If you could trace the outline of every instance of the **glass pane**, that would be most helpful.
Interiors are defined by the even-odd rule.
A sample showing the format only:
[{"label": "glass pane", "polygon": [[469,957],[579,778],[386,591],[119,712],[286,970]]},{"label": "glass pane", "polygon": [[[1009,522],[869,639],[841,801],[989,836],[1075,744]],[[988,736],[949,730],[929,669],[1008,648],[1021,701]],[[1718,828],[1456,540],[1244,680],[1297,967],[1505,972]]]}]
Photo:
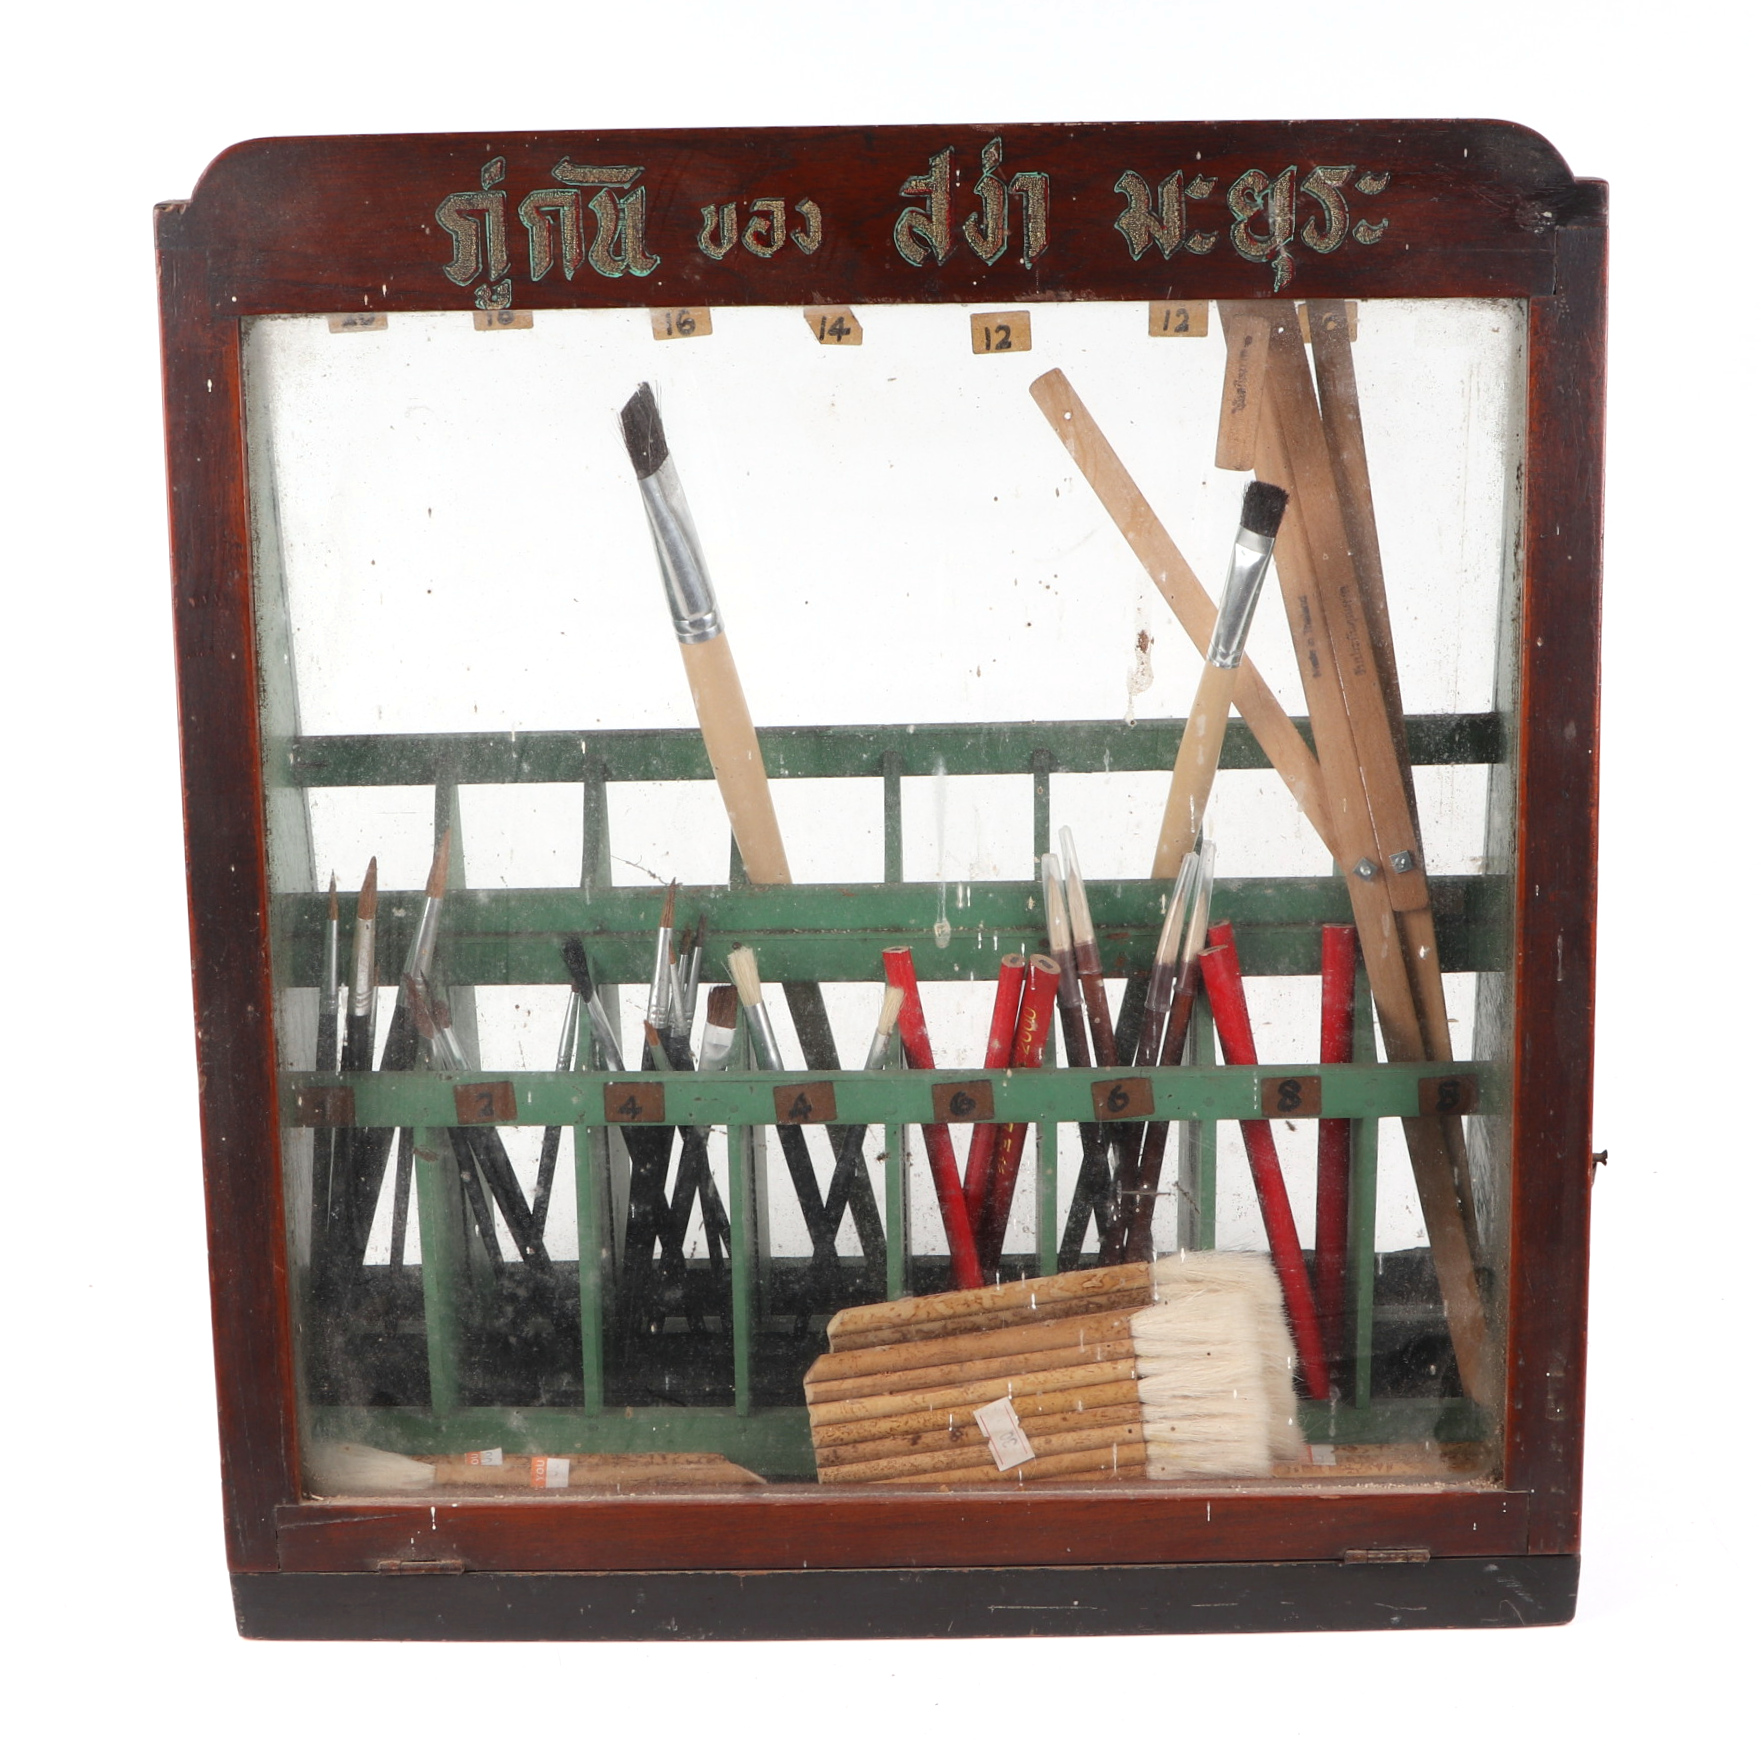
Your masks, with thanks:
[{"label": "glass pane", "polygon": [[[718,309],[687,338],[658,342],[647,311],[537,312],[529,327],[484,332],[460,314],[398,315],[367,332],[299,316],[250,323],[247,368],[288,1187],[309,1484],[315,1492],[854,1484],[1154,1485],[1481,1482],[1499,1467],[1495,1329],[1505,1289],[1509,780],[1525,312],[1519,303],[1463,300],[1187,308],[1183,334],[1142,304],[1054,303],[1015,313],[916,304],[849,311],[841,345],[795,308]],[[1210,642],[1211,601],[1246,589],[1273,552],[1238,669]],[[895,1030],[877,1037],[892,950],[916,978]]]}]

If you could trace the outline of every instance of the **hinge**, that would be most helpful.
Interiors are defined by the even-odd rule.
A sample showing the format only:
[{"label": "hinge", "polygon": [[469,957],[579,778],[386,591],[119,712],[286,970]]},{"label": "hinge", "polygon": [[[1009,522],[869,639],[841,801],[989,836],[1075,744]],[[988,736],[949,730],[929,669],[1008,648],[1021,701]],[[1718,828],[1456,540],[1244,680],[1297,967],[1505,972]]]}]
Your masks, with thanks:
[{"label": "hinge", "polygon": [[463,1575],[465,1566],[460,1558],[427,1560],[386,1559],[375,1561],[375,1573],[389,1575]]},{"label": "hinge", "polygon": [[1341,1561],[1346,1564],[1372,1564],[1422,1563],[1430,1561],[1431,1553],[1428,1548],[1364,1548],[1344,1550]]}]

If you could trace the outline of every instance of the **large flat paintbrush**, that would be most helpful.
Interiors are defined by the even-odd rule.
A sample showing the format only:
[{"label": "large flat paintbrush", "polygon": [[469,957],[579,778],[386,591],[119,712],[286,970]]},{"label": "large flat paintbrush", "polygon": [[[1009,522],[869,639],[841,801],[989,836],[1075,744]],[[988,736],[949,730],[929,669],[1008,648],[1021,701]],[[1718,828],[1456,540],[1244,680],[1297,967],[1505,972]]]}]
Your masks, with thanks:
[{"label": "large flat paintbrush", "polygon": [[[624,440],[640,488],[702,736],[747,877],[756,885],[788,885],[792,880],[756,734],[703,553],[651,386],[644,382],[620,411]],[[783,988],[805,1061],[813,1071],[836,1071],[840,1064],[822,993],[815,982],[786,982]],[[851,1180],[850,1209],[863,1250],[872,1262],[884,1257],[885,1234],[866,1171]],[[834,1146],[843,1147],[846,1129],[832,1129]]]}]

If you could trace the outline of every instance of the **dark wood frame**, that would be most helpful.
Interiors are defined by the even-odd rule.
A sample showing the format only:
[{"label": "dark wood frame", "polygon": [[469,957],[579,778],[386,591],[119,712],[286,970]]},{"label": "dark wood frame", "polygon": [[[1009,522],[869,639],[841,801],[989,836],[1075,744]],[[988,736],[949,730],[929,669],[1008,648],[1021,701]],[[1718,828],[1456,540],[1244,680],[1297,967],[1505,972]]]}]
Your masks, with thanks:
[{"label": "dark wood frame", "polygon": [[[192,200],[158,208],[175,606],[197,1032],[228,1551],[245,1629],[270,1635],[623,1635],[642,1610],[605,1587],[591,1629],[579,1595],[526,1605],[517,1627],[470,1624],[450,1583],[391,1581],[388,1572],[554,1573],[867,1572],[873,1580],[817,1607],[818,1635],[911,1630],[896,1607],[867,1604],[910,1570],[946,1579],[914,1590],[922,1629],[1043,1629],[1030,1615],[964,1599],[975,1571],[1006,1566],[1063,1596],[1116,1592],[1095,1575],[1171,1568],[1161,1609],[1097,1616],[1104,1629],[1170,1629],[1198,1571],[1234,1571],[1271,1621],[1299,1572],[1346,1571],[1358,1598],[1406,1576],[1340,1562],[1365,1549],[1418,1548],[1431,1557],[1432,1624],[1567,1618],[1576,1581],[1555,1580],[1547,1606],[1483,1605],[1489,1560],[1575,1573],[1580,1494],[1589,1197],[1606,226],[1604,186],[1575,179],[1545,141],[1508,123],[1381,123],[873,129],[299,139],[245,143],[216,160]],[[652,275],[519,281],[518,307],[1048,300],[1072,293],[1132,300],[1272,296],[1272,271],[1228,248],[1133,261],[1114,226],[1123,167],[1157,178],[1194,163],[1227,181],[1249,167],[1346,163],[1391,172],[1375,213],[1392,221],[1384,245],[1301,252],[1286,296],[1509,296],[1529,299],[1528,437],[1518,735],[1511,1295],[1508,1314],[1507,1459],[1501,1490],[1289,1494],[1034,1491],[1006,1497],[838,1494],[355,1507],[301,1501],[282,1199],[239,321],[254,314],[470,309],[473,293],[449,282],[435,204],[501,156],[513,188],[542,183],[558,159],[646,166],[648,237],[667,239]],[[999,131],[1011,164],[1050,172],[1052,246],[1029,268],[1013,252],[987,268],[968,251],[914,268],[891,245],[901,182],[950,145],[969,173]],[[700,207],[735,192],[813,194],[827,215],[821,250],[711,261],[693,248]],[[764,1634],[759,1587],[707,1585],[702,1634]],[[370,1623],[338,1598],[342,1579],[371,1584]],[[1364,1623],[1357,1604],[1302,1613],[1302,1624]]]}]

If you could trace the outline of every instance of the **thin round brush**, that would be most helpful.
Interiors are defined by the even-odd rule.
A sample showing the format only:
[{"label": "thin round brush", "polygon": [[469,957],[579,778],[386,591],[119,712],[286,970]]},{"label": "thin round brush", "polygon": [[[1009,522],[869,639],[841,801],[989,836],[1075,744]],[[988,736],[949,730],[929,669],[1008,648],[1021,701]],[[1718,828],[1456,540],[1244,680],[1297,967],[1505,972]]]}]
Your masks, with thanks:
[{"label": "thin round brush", "polygon": [[[999,1265],[1029,1124],[1017,1122],[1004,1125],[998,1138],[992,1176],[983,1206],[982,1224],[978,1237],[981,1265],[994,1275]],[[1009,1062],[1011,1069],[1032,1070],[1042,1066],[1050,1039],[1051,1018],[1060,975],[1058,964],[1048,956],[1036,953],[1030,961]]]},{"label": "thin round brush", "polygon": [[1063,853],[1064,889],[1076,972],[1088,1018],[1095,1066],[1115,1066],[1119,1059],[1095,930],[1077,857],[1073,832],[1065,826],[1060,833]]},{"label": "thin round brush", "polygon": [[[949,1249],[952,1277],[957,1290],[981,1286],[982,1275],[954,1149],[946,1124],[930,1123],[920,1125]],[[933,1072],[935,1064],[922,1009],[911,950],[901,947],[882,951],[887,983],[901,991],[903,997],[899,1016],[899,1030],[908,1068]]]},{"label": "thin round brush", "polygon": [[[1329,1374],[1314,1295],[1293,1217],[1270,1123],[1262,1119],[1249,1119],[1240,1124],[1272,1257],[1282,1290],[1309,1394],[1320,1401],[1329,1398]],[[1232,926],[1226,921],[1215,924],[1210,931],[1211,945],[1199,959],[1226,1064],[1233,1066],[1258,1064]]]},{"label": "thin round brush", "polygon": [[[846,1129],[838,1151],[834,1171],[826,1198],[827,1221],[835,1231],[839,1227],[852,1190],[854,1177],[864,1166],[864,1148],[868,1131],[866,1127],[854,1126]],[[897,1028],[905,994],[901,988],[889,986],[884,991],[882,1004],[864,1063],[864,1072],[882,1071],[887,1065],[892,1040]]]},{"label": "thin round brush", "polygon": [[[1027,975],[1027,958],[1020,954],[1006,954],[1000,960],[991,1021],[983,1062],[985,1071],[1000,1070],[1009,1066],[1021,1009],[1022,988]],[[976,1231],[982,1222],[991,1180],[992,1166],[999,1130],[996,1123],[975,1124],[969,1143],[964,1187],[969,1219]]]},{"label": "thin round brush", "polygon": [[[1329,1358],[1336,1363],[1343,1360],[1350,1191],[1351,1125],[1348,1119],[1324,1118],[1318,1122],[1315,1242],[1318,1306]],[[1322,928],[1322,971],[1320,1061],[1326,1065],[1352,1061],[1358,936],[1353,926],[1329,923]]]}]

